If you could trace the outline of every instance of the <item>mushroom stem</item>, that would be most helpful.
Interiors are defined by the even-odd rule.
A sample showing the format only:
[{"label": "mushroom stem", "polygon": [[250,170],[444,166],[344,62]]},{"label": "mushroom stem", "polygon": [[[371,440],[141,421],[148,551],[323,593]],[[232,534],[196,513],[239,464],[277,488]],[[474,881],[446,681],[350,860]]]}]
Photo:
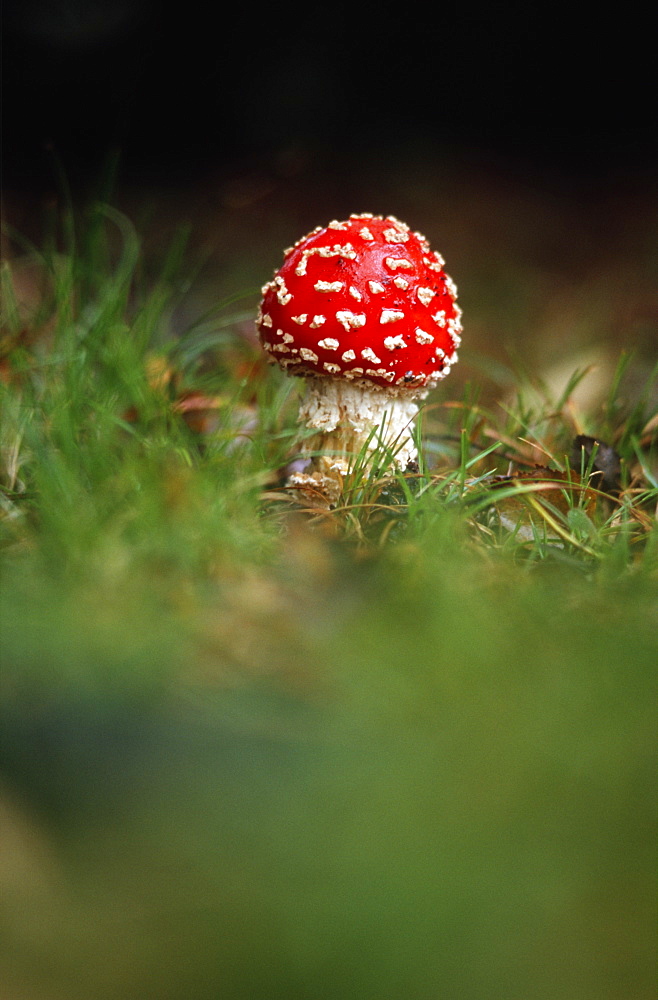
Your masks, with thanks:
[{"label": "mushroom stem", "polygon": [[306,386],[299,410],[300,423],[314,433],[302,441],[301,456],[310,458],[303,473],[294,474],[289,481],[292,486],[317,486],[325,492],[339,492],[342,478],[350,472],[365,445],[369,456],[378,453],[386,459],[383,449],[390,449],[389,461],[380,471],[404,470],[417,461],[417,452],[413,437],[413,428],[418,409],[414,397],[371,385],[355,384],[342,379],[306,378]]}]

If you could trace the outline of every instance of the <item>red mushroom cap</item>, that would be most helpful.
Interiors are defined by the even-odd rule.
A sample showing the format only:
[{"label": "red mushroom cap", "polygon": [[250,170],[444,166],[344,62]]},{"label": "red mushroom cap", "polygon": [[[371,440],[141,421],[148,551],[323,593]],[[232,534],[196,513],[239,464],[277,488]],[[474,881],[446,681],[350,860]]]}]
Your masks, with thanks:
[{"label": "red mushroom cap", "polygon": [[431,251],[426,239],[392,216],[385,217],[363,214],[314,230],[285,252],[284,264],[264,287],[258,325],[262,346],[281,366],[293,374],[332,377],[414,393],[434,386],[457,360],[456,349],[460,344],[461,312],[456,303],[456,287],[444,270],[444,261],[438,253]]}]

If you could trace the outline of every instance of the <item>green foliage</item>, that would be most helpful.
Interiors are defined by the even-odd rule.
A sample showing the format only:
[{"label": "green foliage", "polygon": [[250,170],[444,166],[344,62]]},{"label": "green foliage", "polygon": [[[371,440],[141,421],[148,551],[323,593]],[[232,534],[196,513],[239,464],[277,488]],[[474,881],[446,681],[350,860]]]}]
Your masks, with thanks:
[{"label": "green foliage", "polygon": [[[624,407],[619,390],[632,359],[623,358],[604,408],[575,426],[568,399],[582,373],[576,373],[561,398],[540,404],[526,383],[499,410],[481,405],[474,386],[457,399],[430,400],[422,415],[422,466],[416,474],[381,475],[391,455],[357,461],[337,506],[306,506],[283,485],[296,441],[294,383],[263,366],[257,350],[238,333],[237,298],[180,333],[171,321],[182,282],[183,236],[150,274],[131,223],[112,209],[98,206],[80,228],[71,218],[38,249],[24,249],[41,280],[28,314],[15,292],[16,273],[6,268],[2,376],[2,780],[12,863],[4,894],[4,962],[10,993],[49,1000],[216,997],[514,1000],[642,1000],[653,995],[655,676],[658,659],[658,567],[655,386],[652,380]],[[573,449],[574,433],[600,435],[621,459],[621,477],[612,491],[602,486],[600,444]]]}]

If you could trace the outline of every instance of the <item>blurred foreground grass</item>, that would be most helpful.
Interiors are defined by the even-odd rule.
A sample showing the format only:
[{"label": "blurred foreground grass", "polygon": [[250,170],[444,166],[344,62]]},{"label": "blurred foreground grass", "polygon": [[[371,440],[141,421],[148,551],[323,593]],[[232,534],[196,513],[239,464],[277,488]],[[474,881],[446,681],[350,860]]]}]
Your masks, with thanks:
[{"label": "blurred foreground grass", "polygon": [[[282,471],[294,452],[295,386],[266,369],[227,306],[172,340],[168,322],[180,275],[180,247],[174,246],[160,273],[145,275],[137,238],[126,219],[99,206],[81,232],[71,221],[63,242],[28,251],[40,290],[26,314],[7,271],[3,374],[2,779],[2,959],[5,995],[12,1000],[115,1000],[218,997],[516,1000],[648,1000],[655,995],[655,679],[658,656],[655,405],[652,385],[624,403],[625,360],[600,412],[574,414],[569,395],[540,403],[542,385],[524,386],[497,416],[479,406],[475,392],[432,400],[424,421],[428,466],[416,477],[348,483],[340,508],[303,510],[282,491]],[[595,456],[572,468],[569,453],[575,431],[612,442],[622,462],[619,482],[599,491],[586,484]],[[577,491],[544,490],[551,483],[502,479],[510,463],[526,473],[538,461],[585,478]],[[108,219],[121,238],[108,244]]]}]

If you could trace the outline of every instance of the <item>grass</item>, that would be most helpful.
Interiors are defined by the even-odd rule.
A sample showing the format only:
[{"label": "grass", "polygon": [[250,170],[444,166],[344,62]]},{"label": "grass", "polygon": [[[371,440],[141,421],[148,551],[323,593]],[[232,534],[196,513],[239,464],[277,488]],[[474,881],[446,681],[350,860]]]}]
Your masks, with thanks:
[{"label": "grass", "polygon": [[419,437],[424,462],[418,473],[386,477],[358,462],[338,505],[301,504],[285,490],[285,469],[296,453],[296,385],[265,365],[256,345],[237,331],[257,298],[229,300],[182,332],[176,329],[176,303],[187,287],[182,237],[157,265],[144,259],[132,224],[112,208],[96,206],[5,266],[2,378],[2,774],[4,826],[3,957],[8,995],[37,1000],[239,997],[512,1000],[642,1000],[654,996],[655,677],[658,660],[658,586],[656,373],[628,400],[623,386],[634,359],[623,356],[602,408],[581,414],[571,402],[581,371],[555,400],[539,379],[518,375],[515,394],[484,406],[474,384],[453,399],[449,383],[424,406]]}]

